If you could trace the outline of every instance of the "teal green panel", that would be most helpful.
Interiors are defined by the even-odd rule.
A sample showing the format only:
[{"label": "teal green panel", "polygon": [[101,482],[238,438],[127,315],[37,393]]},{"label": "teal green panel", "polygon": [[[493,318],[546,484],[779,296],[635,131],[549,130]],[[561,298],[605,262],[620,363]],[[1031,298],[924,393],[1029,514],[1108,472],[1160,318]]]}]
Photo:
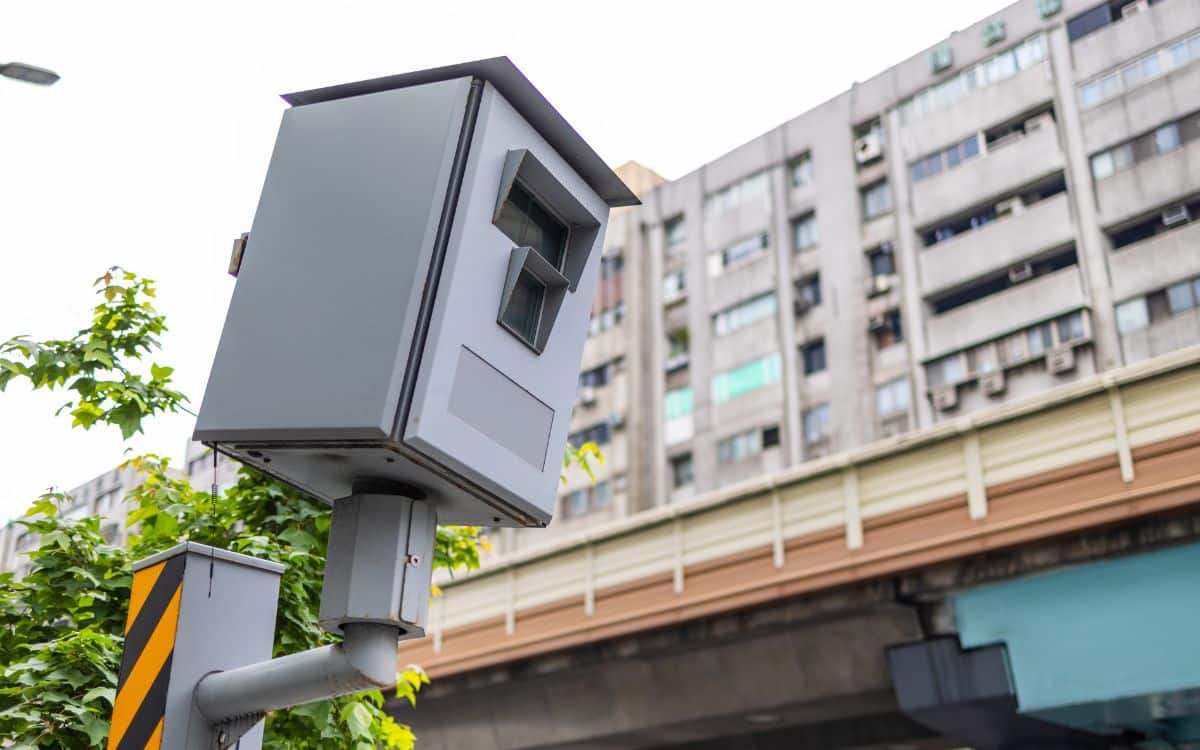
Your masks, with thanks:
[{"label": "teal green panel", "polygon": [[961,643],[967,648],[1002,642],[1006,644],[1021,712],[1051,712],[1073,706],[1168,694],[1200,687],[1200,545],[1193,545],[1103,562],[973,590],[954,597]]}]

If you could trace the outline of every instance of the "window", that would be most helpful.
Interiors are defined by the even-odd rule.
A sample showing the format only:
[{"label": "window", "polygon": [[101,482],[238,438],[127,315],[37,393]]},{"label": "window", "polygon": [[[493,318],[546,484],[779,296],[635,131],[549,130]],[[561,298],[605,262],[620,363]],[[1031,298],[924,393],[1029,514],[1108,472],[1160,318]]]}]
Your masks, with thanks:
[{"label": "window", "polygon": [[1076,312],[1061,318],[1056,321],[1058,341],[1061,344],[1084,339],[1086,336],[1082,313]]},{"label": "window", "polygon": [[691,387],[686,386],[667,391],[665,398],[664,442],[668,445],[673,445],[691,439],[694,433],[693,414],[693,396]]},{"label": "window", "polygon": [[820,404],[804,411],[802,415],[803,436],[806,447],[818,445],[828,440],[831,432],[830,410],[828,404]]},{"label": "window", "polygon": [[761,431],[756,429],[725,438],[718,443],[718,461],[723,464],[733,463],[761,452],[762,448],[761,439]]},{"label": "window", "polygon": [[770,426],[765,428],[758,428],[733,435],[722,440],[718,444],[718,461],[723,464],[734,463],[758,454],[767,448],[779,445],[779,426]]},{"label": "window", "polygon": [[664,224],[665,245],[668,250],[675,248],[683,244],[687,240],[685,218],[681,215],[667,220]]},{"label": "window", "polygon": [[1075,41],[1112,23],[1112,9],[1107,2],[1068,20],[1067,24],[1068,36],[1071,41]]},{"label": "window", "polygon": [[868,220],[886,214],[892,210],[892,202],[890,188],[886,181],[881,181],[861,190],[863,217]]},{"label": "window", "polygon": [[720,404],[742,395],[778,382],[780,375],[780,356],[775,353],[725,372],[719,373],[712,378],[712,396],[714,403]]},{"label": "window", "polygon": [[794,250],[799,251],[804,250],[815,246],[818,241],[818,236],[816,220],[814,214],[810,213],[797,219],[793,223],[793,228]]},{"label": "window", "polygon": [[725,249],[709,256],[709,276],[718,276],[731,266],[747,261],[762,254],[768,244],[768,234],[764,232],[736,242]]},{"label": "window", "polygon": [[594,511],[608,507],[611,499],[611,488],[607,480],[571,492],[564,496],[564,515],[569,518],[579,517]]},{"label": "window", "polygon": [[887,419],[902,414],[907,414],[909,409],[910,393],[909,385],[907,377],[902,377],[890,381],[876,388],[876,404],[877,414],[880,419]]},{"label": "window", "polygon": [[1082,109],[1090,108],[1152,80],[1168,70],[1188,64],[1200,58],[1200,33],[1166,47],[1154,50],[1114,71],[1106,73],[1079,86],[1079,99]]},{"label": "window", "polygon": [[603,445],[608,443],[610,439],[610,424],[606,421],[600,422],[569,435],[568,442],[576,448],[590,442],[599,445]]},{"label": "window", "polygon": [[1048,54],[1044,35],[1039,33],[1008,49],[924,89],[898,105],[901,123],[909,124],[926,115],[952,106],[972,91],[988,87],[1044,60]]},{"label": "window", "polygon": [[894,256],[890,242],[885,244],[868,252],[867,259],[872,278],[895,275]]},{"label": "window", "polygon": [[722,311],[713,316],[713,326],[715,335],[720,336],[728,334],[750,325],[775,314],[777,310],[777,299],[774,292],[768,292],[733,306]]},{"label": "window", "polygon": [[668,420],[691,415],[693,411],[693,396],[691,387],[684,387],[667,391],[665,395],[665,415]]},{"label": "window", "polygon": [[1145,297],[1140,297],[1117,305],[1115,309],[1117,326],[1120,333],[1127,333],[1143,329],[1149,326],[1149,315]]},{"label": "window", "polygon": [[1166,291],[1169,309],[1171,314],[1177,314],[1191,309],[1196,306],[1196,301],[1194,296],[1193,285],[1190,281],[1186,281],[1169,286]]},{"label": "window", "polygon": [[1106,178],[1119,171],[1129,168],[1133,163],[1133,151],[1130,144],[1123,144],[1093,156],[1092,161],[1092,170],[1094,178],[1098,180]]},{"label": "window", "polygon": [[961,381],[965,378],[961,354],[956,353],[931,362],[928,366],[928,373],[930,385],[936,386],[941,385],[950,385]]},{"label": "window", "polygon": [[501,209],[495,225],[520,247],[531,247],[555,267],[561,270],[568,236],[568,227],[545,208],[519,183],[514,183],[510,192]]},{"label": "window", "polygon": [[613,306],[593,313],[589,323],[589,330],[588,335],[593,336],[598,335],[617,326],[623,321],[624,313],[624,303],[620,302]]},{"label": "window", "polygon": [[793,161],[790,165],[789,170],[791,187],[798,188],[808,184],[813,180],[813,166],[811,154],[805,153]]},{"label": "window", "polygon": [[797,315],[803,314],[810,308],[820,304],[822,299],[819,274],[814,274],[796,282],[795,287],[795,310]]},{"label": "window", "polygon": [[1161,154],[1169,152],[1178,148],[1181,144],[1178,126],[1174,122],[1159,128],[1154,132],[1155,148],[1157,153]]},{"label": "window", "polygon": [[911,163],[910,169],[913,181],[915,182],[953,168],[980,155],[979,133],[973,133],[967,138],[947,148]]},{"label": "window", "polygon": [[663,279],[663,298],[665,302],[671,302],[683,296],[686,290],[686,273],[684,269],[678,269],[665,275]]},{"label": "window", "polygon": [[688,356],[690,345],[690,339],[689,330],[686,326],[681,328],[673,329],[667,333],[667,351],[668,360]]},{"label": "window", "polygon": [[623,256],[618,252],[601,257],[601,280],[607,280],[615,278],[623,271],[624,264]]},{"label": "window", "polygon": [[600,387],[609,384],[610,368],[610,364],[606,363],[597,367],[581,372],[579,378],[579,387]]},{"label": "window", "polygon": [[801,351],[805,374],[809,375],[824,371],[826,368],[826,359],[825,348],[823,339],[817,339],[816,341],[810,342],[803,345]]},{"label": "window", "polygon": [[1028,347],[1030,356],[1035,357],[1039,356],[1053,346],[1050,326],[1048,323],[1036,326],[1027,330]]},{"label": "window", "polygon": [[871,334],[876,351],[904,342],[901,316],[899,310],[891,310],[871,320]]},{"label": "window", "polygon": [[767,172],[760,172],[741,180],[708,196],[705,201],[705,209],[706,215],[722,212],[755,201],[760,201],[765,207],[769,194],[769,185]]},{"label": "window", "polygon": [[670,458],[670,466],[673,488],[679,488],[687,486],[694,482],[694,466],[691,452]]}]

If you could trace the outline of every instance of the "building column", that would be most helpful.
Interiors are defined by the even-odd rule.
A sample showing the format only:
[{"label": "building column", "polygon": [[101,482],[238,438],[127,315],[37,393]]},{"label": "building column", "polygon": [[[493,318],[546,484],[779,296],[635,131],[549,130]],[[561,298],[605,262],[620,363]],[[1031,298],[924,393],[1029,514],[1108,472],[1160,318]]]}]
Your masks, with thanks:
[{"label": "building column", "polygon": [[1113,295],[1107,260],[1108,241],[1100,228],[1090,163],[1083,140],[1082,125],[1071,60],[1070,42],[1063,25],[1047,31],[1051,63],[1056,86],[1055,109],[1057,116],[1057,132],[1066,163],[1065,176],[1075,220],[1077,257],[1086,291],[1091,302],[1092,331],[1096,370],[1101,371],[1121,366],[1123,362],[1116,326]]}]

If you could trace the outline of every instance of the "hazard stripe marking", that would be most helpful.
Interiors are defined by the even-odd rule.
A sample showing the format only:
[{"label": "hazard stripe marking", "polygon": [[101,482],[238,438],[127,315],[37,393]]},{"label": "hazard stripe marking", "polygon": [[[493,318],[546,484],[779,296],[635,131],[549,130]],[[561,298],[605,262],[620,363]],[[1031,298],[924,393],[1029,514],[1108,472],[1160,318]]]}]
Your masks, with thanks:
[{"label": "hazard stripe marking", "polygon": [[182,590],[182,579],[187,556],[179,555],[160,564],[135,573],[120,675],[107,746],[108,750],[145,750],[159,748]]},{"label": "hazard stripe marking", "polygon": [[135,575],[132,583],[129,609],[124,632],[127,635],[152,588],[166,565],[165,561],[152,567],[139,571]]}]

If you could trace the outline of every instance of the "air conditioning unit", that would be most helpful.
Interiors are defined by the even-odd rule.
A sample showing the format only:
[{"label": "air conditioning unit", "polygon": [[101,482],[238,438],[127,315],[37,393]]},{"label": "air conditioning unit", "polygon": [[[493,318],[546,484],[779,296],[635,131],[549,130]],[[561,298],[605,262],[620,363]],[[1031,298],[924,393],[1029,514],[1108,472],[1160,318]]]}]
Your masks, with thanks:
[{"label": "air conditioning unit", "polygon": [[871,297],[887,293],[892,289],[895,283],[895,276],[891,274],[882,274],[871,277],[867,283],[867,295]]},{"label": "air conditioning unit", "polygon": [[1168,227],[1183,223],[1190,221],[1190,211],[1186,205],[1181,204],[1162,211],[1161,217],[1163,224]]},{"label": "air conditioning unit", "polygon": [[951,384],[934,387],[931,394],[934,407],[939,411],[948,411],[957,407],[958,403],[958,393],[956,385]]},{"label": "air conditioning unit", "polygon": [[995,206],[995,211],[998,218],[1018,214],[1022,212],[1024,208],[1023,200],[1018,196],[998,202]]},{"label": "air conditioning unit", "polygon": [[872,332],[877,332],[889,328],[889,325],[887,317],[883,315],[875,315],[870,317],[868,329]]},{"label": "air conditioning unit", "polygon": [[991,397],[995,397],[1003,394],[1006,390],[1006,381],[1004,372],[1001,370],[997,370],[980,375],[980,382],[981,388],[985,395]]},{"label": "air conditioning unit", "polygon": [[579,390],[577,399],[578,403],[587,406],[595,405],[597,399],[595,386],[581,386]]},{"label": "air conditioning unit", "polygon": [[1074,348],[1069,346],[1061,346],[1050,350],[1047,354],[1047,368],[1051,373],[1058,374],[1069,372],[1075,368],[1075,359]]},{"label": "air conditioning unit", "polygon": [[856,139],[854,145],[855,157],[857,164],[862,165],[869,163],[883,156],[883,147],[881,135],[878,130],[874,130]]},{"label": "air conditioning unit", "polygon": [[1147,10],[1147,3],[1143,0],[1137,0],[1139,1],[1124,6],[1121,11],[1122,18],[1127,18],[1141,12]]},{"label": "air conditioning unit", "polygon": [[1025,281],[1033,277],[1033,271],[1031,263],[1026,262],[1021,264],[1015,265],[1009,268],[1008,273],[1008,278],[1011,284],[1017,284]]},{"label": "air conditioning unit", "polygon": [[1026,135],[1044,127],[1052,129],[1055,121],[1051,112],[1045,112],[1029,119],[1025,121],[1024,126]]},{"label": "air conditioning unit", "polygon": [[688,366],[690,361],[690,356],[689,352],[681,352],[667,357],[664,363],[664,370],[669,373],[683,368]]},{"label": "air conditioning unit", "polygon": [[623,429],[626,424],[626,416],[623,414],[617,414],[615,413],[609,416],[609,424],[611,429],[616,430]]}]

